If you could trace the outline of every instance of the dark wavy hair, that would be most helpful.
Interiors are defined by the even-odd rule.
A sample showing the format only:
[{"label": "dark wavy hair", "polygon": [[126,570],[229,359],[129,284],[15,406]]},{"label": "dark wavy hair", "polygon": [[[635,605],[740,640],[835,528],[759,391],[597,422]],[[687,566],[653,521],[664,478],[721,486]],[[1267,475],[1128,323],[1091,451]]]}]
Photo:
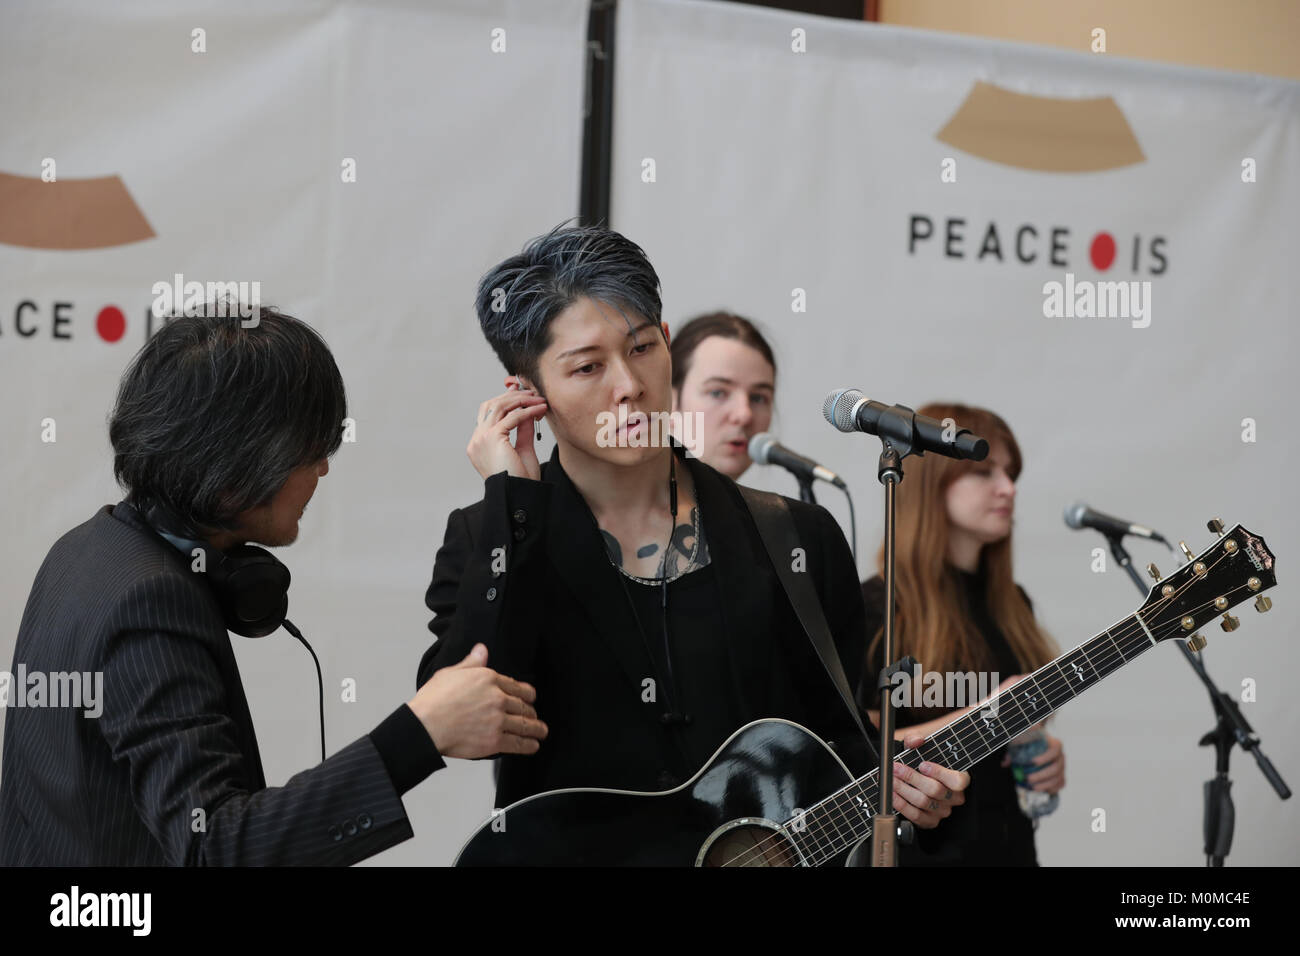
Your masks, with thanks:
[{"label": "dark wavy hair", "polygon": [[488,271],[480,280],[474,305],[483,333],[508,373],[537,380],[538,359],[550,344],[549,326],[552,320],[577,300],[586,297],[622,309],[630,323],[629,311],[659,326],[662,310],[658,276],[643,250],[620,234],[601,227],[560,227],[530,241],[518,255],[512,256]]},{"label": "dark wavy hair", "polygon": [[341,375],[327,344],[308,324],[268,306],[259,307],[257,325],[245,328],[235,306],[228,306],[220,317],[210,305],[203,315],[171,318],[139,351],[123,375],[108,426],[116,478],[136,507],[164,506],[195,532],[232,531],[241,512],[267,503],[297,468],[331,456],[340,447],[347,400]]}]

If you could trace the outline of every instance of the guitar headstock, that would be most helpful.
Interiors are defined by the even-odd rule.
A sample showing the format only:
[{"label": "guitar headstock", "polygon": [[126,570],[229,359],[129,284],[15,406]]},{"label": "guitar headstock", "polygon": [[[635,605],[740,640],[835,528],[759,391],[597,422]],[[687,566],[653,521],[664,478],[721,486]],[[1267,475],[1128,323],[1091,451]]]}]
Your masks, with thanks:
[{"label": "guitar headstock", "polygon": [[[1261,537],[1237,525],[1227,532],[1216,518],[1208,525],[1220,538],[1198,555],[1193,556],[1186,544],[1180,544],[1189,562],[1170,575],[1159,579],[1138,613],[1157,641],[1192,638],[1198,629],[1221,616],[1220,625],[1226,631],[1235,630],[1240,621],[1228,613],[1232,607],[1252,599],[1258,612],[1266,612],[1271,606],[1271,600],[1262,594],[1277,584],[1274,569],[1275,558]],[[1198,651],[1206,642],[1198,634],[1189,646]],[[1153,564],[1147,570],[1158,578]]]}]

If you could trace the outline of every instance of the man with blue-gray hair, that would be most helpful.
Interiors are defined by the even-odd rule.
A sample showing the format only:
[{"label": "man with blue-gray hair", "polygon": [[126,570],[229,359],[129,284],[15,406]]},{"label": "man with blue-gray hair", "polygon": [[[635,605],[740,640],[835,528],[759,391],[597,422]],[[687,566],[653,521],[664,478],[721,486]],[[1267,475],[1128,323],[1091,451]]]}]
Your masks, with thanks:
[{"label": "man with blue-gray hair", "polygon": [[[595,227],[566,227],[535,239],[482,277],[475,304],[482,331],[508,372],[506,392],[481,403],[467,453],[485,482],[483,500],[451,513],[426,597],[437,641],[419,663],[420,683],[482,641],[499,671],[538,688],[538,715],[549,727],[547,745],[530,758],[501,757],[496,807],[547,791],[578,787],[667,792],[687,782],[734,732],[754,719],[777,718],[798,722],[831,742],[856,776],[878,759],[799,622],[738,486],[670,440],[667,427],[672,403],[669,329],[663,321],[658,277],[643,249],[616,232]],[[787,500],[806,565],[836,644],[832,650],[855,675],[864,651],[864,612],[855,566],[843,534],[825,509]],[[919,826],[933,827],[962,801],[968,775],[936,766],[928,775],[909,769],[897,782],[895,807]],[[557,445],[548,463],[539,465],[533,432],[543,418]]]}]

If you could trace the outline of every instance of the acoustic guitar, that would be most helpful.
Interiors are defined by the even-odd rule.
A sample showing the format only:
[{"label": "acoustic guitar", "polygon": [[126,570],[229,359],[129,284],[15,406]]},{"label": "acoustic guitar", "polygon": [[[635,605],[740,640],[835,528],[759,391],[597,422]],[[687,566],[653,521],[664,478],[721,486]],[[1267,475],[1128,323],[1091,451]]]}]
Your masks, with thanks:
[{"label": "acoustic guitar", "polygon": [[[823,740],[801,725],[767,718],[739,728],[692,778],[670,791],[651,793],[598,789],[568,789],[533,795],[494,813],[460,850],[457,866],[511,865],[810,866],[842,863],[857,844],[870,837],[878,792],[878,768],[856,779]],[[1257,611],[1268,611],[1272,601],[1261,593],[1275,586],[1274,557],[1260,537],[1238,525],[1225,533],[1217,521],[1218,540],[1176,572],[1157,581],[1138,610],[935,732],[919,747],[900,752],[895,760],[915,769],[923,760],[964,771],[1162,641],[1185,640],[1197,652],[1205,644],[1197,629],[1222,614],[1221,627],[1231,632],[1239,623],[1227,611],[1253,597]]]}]

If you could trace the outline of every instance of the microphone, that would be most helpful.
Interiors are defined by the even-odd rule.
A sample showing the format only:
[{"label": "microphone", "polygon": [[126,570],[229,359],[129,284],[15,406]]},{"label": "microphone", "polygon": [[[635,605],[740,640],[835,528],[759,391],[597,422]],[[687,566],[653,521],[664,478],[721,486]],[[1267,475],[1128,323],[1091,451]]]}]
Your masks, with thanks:
[{"label": "microphone", "polygon": [[820,479],[844,490],[846,484],[837,474],[806,457],[798,454],[781,444],[769,433],[764,432],[753,435],[748,447],[748,455],[758,464],[773,464],[781,466],[802,480],[808,482]]},{"label": "microphone", "polygon": [[1108,536],[1120,536],[1132,535],[1163,543],[1168,546],[1168,542],[1160,534],[1149,528],[1128,522],[1093,510],[1083,502],[1078,502],[1064,511],[1065,524],[1076,530],[1086,528],[1097,530]]},{"label": "microphone", "polygon": [[913,409],[902,405],[891,406],[868,400],[859,389],[846,388],[836,390],[827,395],[823,405],[823,413],[827,421],[842,432],[862,431],[890,441],[903,455],[914,451],[919,454],[929,451],[952,458],[980,461],[987,457],[989,449],[988,442],[967,429],[947,426],[942,422],[915,413]]}]

